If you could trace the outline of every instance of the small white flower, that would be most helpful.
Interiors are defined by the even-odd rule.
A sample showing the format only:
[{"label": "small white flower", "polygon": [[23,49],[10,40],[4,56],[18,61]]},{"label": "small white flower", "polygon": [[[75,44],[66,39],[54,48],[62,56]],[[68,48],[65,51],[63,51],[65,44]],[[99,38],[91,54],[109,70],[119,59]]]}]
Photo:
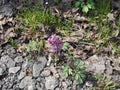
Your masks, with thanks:
[{"label": "small white flower", "polygon": [[49,2],[45,2],[46,6],[48,3]]}]

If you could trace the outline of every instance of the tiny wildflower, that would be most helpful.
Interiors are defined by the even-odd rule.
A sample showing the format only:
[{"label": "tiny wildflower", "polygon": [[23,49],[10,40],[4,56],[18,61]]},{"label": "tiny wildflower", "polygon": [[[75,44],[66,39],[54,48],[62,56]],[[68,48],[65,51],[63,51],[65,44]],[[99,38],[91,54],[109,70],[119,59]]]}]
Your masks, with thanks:
[{"label": "tiny wildflower", "polygon": [[49,66],[52,59],[55,59],[57,55],[57,57],[58,59],[61,55],[61,50],[63,46],[63,43],[59,36],[58,36],[55,34],[54,34],[52,35],[48,38],[48,42],[50,43],[51,47],[50,51],[49,58],[47,65]]},{"label": "tiny wildflower", "polygon": [[51,35],[48,39],[48,41],[51,45],[52,46],[50,52],[54,53],[58,53],[59,54],[63,46],[63,43],[59,36],[58,36],[54,34],[55,35]]}]

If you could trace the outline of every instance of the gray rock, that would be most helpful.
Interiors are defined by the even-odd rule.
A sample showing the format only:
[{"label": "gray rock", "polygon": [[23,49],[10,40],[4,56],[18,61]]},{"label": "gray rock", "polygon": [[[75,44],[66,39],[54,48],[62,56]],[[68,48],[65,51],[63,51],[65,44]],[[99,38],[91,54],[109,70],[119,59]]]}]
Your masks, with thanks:
[{"label": "gray rock", "polygon": [[66,82],[67,86],[69,86],[73,83],[72,82],[70,79],[66,79],[65,84]]},{"label": "gray rock", "polygon": [[1,57],[0,62],[7,65],[8,68],[16,66],[15,65],[15,63],[12,58],[11,58],[7,55],[5,55]]},{"label": "gray rock", "polygon": [[29,62],[28,58],[24,58],[24,60],[22,64],[22,69],[23,71],[32,70],[33,69],[33,65],[35,61],[36,60],[30,60]]},{"label": "gray rock", "polygon": [[47,61],[47,59],[45,57],[41,57],[37,59],[39,60],[34,62],[36,63],[33,64],[33,75],[34,77],[38,77],[45,66]]},{"label": "gray rock", "polygon": [[19,77],[18,75],[18,80],[20,80],[24,78],[26,74],[26,72],[22,71],[21,70]]},{"label": "gray rock", "polygon": [[43,72],[42,70],[41,76],[42,76],[46,77],[50,75],[50,70],[44,70]]},{"label": "gray rock", "polygon": [[9,73],[13,73],[13,74],[17,73],[20,69],[19,65],[18,67],[13,67],[9,68]]},{"label": "gray rock", "polygon": [[[7,49],[7,53],[11,58],[15,58],[16,56],[16,50],[15,49],[10,47],[11,48]],[[6,35],[7,38],[9,35]],[[10,29],[7,30],[10,31]]]},{"label": "gray rock", "polygon": [[0,76],[3,76],[6,72],[7,74],[6,69],[7,69],[5,64],[0,64]]},{"label": "gray rock", "polygon": [[0,6],[5,4],[7,1],[8,0],[0,0]]},{"label": "gray rock", "polygon": [[7,81],[13,82],[11,83],[16,82],[17,82],[17,75],[16,74],[13,74],[9,75],[9,80]]},{"label": "gray rock", "polygon": [[39,76],[36,80],[39,82],[40,82],[42,78],[40,77]]},{"label": "gray rock", "polygon": [[102,65],[94,64],[92,68],[93,69],[95,70],[95,73],[100,73],[100,74],[104,73],[105,69],[105,65]]},{"label": "gray rock", "polygon": [[47,77],[44,79],[46,80],[45,85],[46,89],[54,90],[58,85],[58,82],[55,77],[51,76]]},{"label": "gray rock", "polygon": [[89,81],[88,81],[84,84],[88,87],[92,87],[93,86],[93,82]]},{"label": "gray rock", "polygon": [[22,56],[18,56],[13,60],[18,63],[24,62],[23,61],[23,60]]},{"label": "gray rock", "polygon": [[14,85],[12,89],[13,90],[20,90],[18,85]]},{"label": "gray rock", "polygon": [[7,55],[5,55],[1,57],[0,61],[1,63],[5,63],[5,64],[10,60],[12,59]]},{"label": "gray rock", "polygon": [[7,82],[3,85],[2,90],[7,90],[7,89],[9,86],[9,82]]},{"label": "gray rock", "polygon": [[26,70],[28,65],[28,59],[25,59],[25,60],[22,65],[22,70]]},{"label": "gray rock", "polygon": [[9,89],[12,88],[12,87],[14,83],[12,82],[10,83],[9,84],[9,88],[8,86]]},{"label": "gray rock", "polygon": [[89,72],[90,71],[96,73],[103,74],[105,70],[105,60],[103,60],[103,57],[99,57],[96,55],[91,56],[90,59],[89,57],[87,61],[85,61],[85,65],[87,66]]},{"label": "gray rock", "polygon": [[43,70],[43,66],[40,61],[38,61],[40,62],[36,61],[33,66],[33,75],[34,77],[38,77],[39,76],[41,71]]},{"label": "gray rock", "polygon": [[61,89],[57,87],[57,88],[54,89],[56,90],[61,90]]},{"label": "gray rock", "polygon": [[41,88],[42,90],[46,90],[45,87],[44,83],[40,83]]},{"label": "gray rock", "polygon": [[37,83],[36,85],[36,89],[39,90],[43,90],[43,87],[39,84],[41,83]]},{"label": "gray rock", "polygon": [[62,87],[63,85],[64,90],[68,90],[67,87],[68,87],[66,83],[67,82],[62,82]]},{"label": "gray rock", "polygon": [[43,57],[38,57],[38,61],[40,61],[45,65],[47,62],[47,60],[45,56]]},{"label": "gray rock", "polygon": [[74,80],[72,86],[72,90],[77,90],[77,86],[78,84],[76,80]]},{"label": "gray rock", "polygon": [[23,79],[22,80],[19,85],[19,88],[22,89],[26,88],[28,90],[34,90],[35,86],[35,84],[31,76],[27,76]]},{"label": "gray rock", "polygon": [[120,0],[111,0],[111,5],[112,9],[116,9],[114,10],[118,9],[120,12]]},{"label": "gray rock", "polygon": [[12,16],[14,12],[13,13],[13,9],[12,5],[8,4],[4,5],[0,8],[0,14],[2,14],[4,16],[8,16],[8,17]]},{"label": "gray rock", "polygon": [[112,75],[111,77],[112,81],[116,82],[120,82],[120,75]]},{"label": "gray rock", "polygon": [[36,82],[40,82],[45,83],[45,79],[44,78],[38,77],[36,80],[38,81]]},{"label": "gray rock", "polygon": [[10,58],[7,63],[8,64],[6,64],[8,68],[14,67],[15,66],[15,62]]},{"label": "gray rock", "polygon": [[1,67],[0,70],[0,76],[2,76],[4,71]]}]

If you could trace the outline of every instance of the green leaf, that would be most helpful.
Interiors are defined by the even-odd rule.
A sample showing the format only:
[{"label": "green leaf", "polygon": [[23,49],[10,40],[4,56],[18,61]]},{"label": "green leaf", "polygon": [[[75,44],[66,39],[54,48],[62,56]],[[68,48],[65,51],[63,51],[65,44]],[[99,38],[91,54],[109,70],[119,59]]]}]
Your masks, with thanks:
[{"label": "green leaf", "polygon": [[98,73],[97,72],[96,77],[99,81],[101,78],[102,78],[100,74]]},{"label": "green leaf", "polygon": [[30,46],[28,44],[25,48],[28,53],[30,50]]},{"label": "green leaf", "polygon": [[67,50],[68,48],[69,43],[67,42],[66,41],[63,45],[63,49],[62,47],[63,50]]},{"label": "green leaf", "polygon": [[64,72],[64,77],[67,78],[68,77],[68,73],[66,72]]},{"label": "green leaf", "polygon": [[75,6],[76,8],[80,6],[80,2],[79,1],[75,3]]},{"label": "green leaf", "polygon": [[43,47],[44,49],[45,43],[45,41],[43,40],[39,40],[41,41],[37,44],[37,47],[40,51]]},{"label": "green leaf", "polygon": [[83,78],[85,77],[85,75],[81,73],[80,72],[80,77]]},{"label": "green leaf", "polygon": [[79,84],[82,84],[83,82],[84,81],[80,78],[77,80]]},{"label": "green leaf", "polygon": [[72,69],[70,67],[69,71],[69,75],[70,75],[74,74],[72,73]]},{"label": "green leaf", "polygon": [[80,84],[84,83],[83,82],[83,81],[79,74],[76,74],[75,76],[75,80]]},{"label": "green leaf", "polygon": [[79,79],[79,75],[77,73],[75,76],[76,81],[77,80]]},{"label": "green leaf", "polygon": [[90,10],[89,9],[86,5],[84,7],[83,5],[82,11],[86,13]]},{"label": "green leaf", "polygon": [[90,10],[92,8],[90,4],[88,2],[87,6]]},{"label": "green leaf", "polygon": [[37,42],[35,41],[31,41],[30,45],[32,50],[36,51],[37,49]]}]

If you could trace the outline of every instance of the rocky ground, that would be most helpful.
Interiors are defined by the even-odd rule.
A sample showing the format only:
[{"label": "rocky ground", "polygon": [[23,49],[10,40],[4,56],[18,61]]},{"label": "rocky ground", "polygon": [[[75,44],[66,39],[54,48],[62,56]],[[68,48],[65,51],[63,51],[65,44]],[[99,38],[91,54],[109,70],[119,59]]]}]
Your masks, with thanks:
[{"label": "rocky ground", "polygon": [[[61,76],[54,75],[56,74],[60,75],[62,74],[61,67],[57,66],[57,67],[52,66],[52,65],[49,67],[46,66],[47,61],[46,57],[38,57],[36,60],[28,61],[25,54],[23,53],[19,53],[13,48],[8,44],[3,48],[0,49],[0,56],[1,54],[0,63],[0,89],[3,90],[90,90],[86,88],[93,86],[93,82],[88,79],[86,80],[84,85],[82,87],[76,83],[76,81],[69,79],[63,80],[65,79]],[[120,82],[120,78],[118,70],[119,71],[120,71],[119,68],[120,61],[116,59],[115,65],[117,66],[113,67],[111,64],[112,59],[107,57],[98,57],[97,55],[93,55],[85,62],[88,67],[89,71],[96,73],[106,74],[107,75],[112,75],[113,80],[119,82]],[[118,72],[113,75],[113,74],[115,70]],[[58,73],[53,73],[56,72]]]},{"label": "rocky ground", "polygon": [[[47,60],[45,56],[41,57],[39,57],[35,60],[29,61],[28,60],[26,57],[25,53],[18,53],[15,49],[11,47],[12,46],[8,44],[5,46],[0,48],[0,87],[1,90],[90,90],[86,88],[93,86],[93,82],[89,80],[89,76],[86,80],[84,85],[78,85],[75,80],[69,79],[67,79],[65,80],[62,75],[62,71],[60,66],[55,67],[51,65],[52,66],[48,67],[46,66]],[[86,65],[88,65],[88,71],[90,72],[104,74],[108,76],[110,76],[111,75],[114,81],[120,82],[120,77],[119,73],[120,69],[119,64],[120,66],[120,60],[118,59],[111,58],[104,56],[105,57],[94,55],[93,55],[85,61]],[[113,59],[115,60],[114,65],[111,64],[112,60]]]},{"label": "rocky ground", "polygon": [[[110,56],[106,55],[98,55],[94,53],[91,55],[87,55],[88,46],[85,47],[80,50],[79,55],[81,55],[80,57],[84,60],[85,64],[86,65],[88,69],[87,71],[89,72],[86,76],[86,78],[83,84],[81,85],[77,84],[77,82],[72,78],[70,78],[64,79],[62,75],[62,70],[61,66],[55,66],[52,64],[49,66],[46,65],[48,60],[46,56],[40,56],[38,57],[34,60],[28,60],[26,52],[20,52],[16,49],[12,47],[12,45],[8,42],[10,38],[15,38],[16,36],[15,32],[15,28],[14,28],[16,24],[15,19],[14,17],[17,10],[16,8],[11,5],[11,4],[8,3],[0,7],[0,90],[90,90],[90,87],[94,86],[94,82],[90,79],[89,74],[90,73],[92,73],[94,76],[97,72],[98,73],[105,76],[106,77],[111,77],[114,82],[120,83],[120,57],[115,58],[115,57]],[[81,33],[78,35],[82,35]],[[116,90],[119,90],[120,88],[118,86],[119,89]],[[85,53],[80,53],[83,52]]]}]

